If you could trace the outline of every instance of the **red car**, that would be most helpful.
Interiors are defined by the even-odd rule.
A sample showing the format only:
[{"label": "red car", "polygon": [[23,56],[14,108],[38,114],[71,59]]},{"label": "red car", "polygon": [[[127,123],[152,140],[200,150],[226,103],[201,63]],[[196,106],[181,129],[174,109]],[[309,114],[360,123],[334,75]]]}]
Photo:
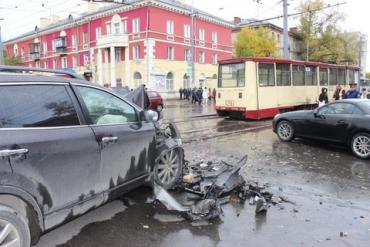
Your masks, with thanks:
[{"label": "red car", "polygon": [[161,112],[163,109],[163,100],[161,96],[158,92],[154,91],[148,91],[148,96],[150,101],[150,105],[149,108],[158,112]]}]

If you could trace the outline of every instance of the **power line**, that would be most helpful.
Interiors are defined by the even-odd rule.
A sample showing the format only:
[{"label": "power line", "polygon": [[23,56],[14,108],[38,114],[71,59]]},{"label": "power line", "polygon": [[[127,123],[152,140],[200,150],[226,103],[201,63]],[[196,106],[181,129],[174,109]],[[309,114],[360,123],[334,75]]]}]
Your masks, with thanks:
[{"label": "power line", "polygon": [[[289,17],[301,15],[307,13],[309,13],[319,11],[325,9],[334,7],[338,7],[339,6],[348,3],[346,2],[340,2],[342,3],[333,4],[329,4],[326,6],[319,8],[305,11],[293,13],[292,14],[288,14],[287,17]],[[285,16],[283,15],[273,17],[264,19],[253,21],[248,22],[247,24],[251,24],[258,23],[271,20],[283,18]]]}]

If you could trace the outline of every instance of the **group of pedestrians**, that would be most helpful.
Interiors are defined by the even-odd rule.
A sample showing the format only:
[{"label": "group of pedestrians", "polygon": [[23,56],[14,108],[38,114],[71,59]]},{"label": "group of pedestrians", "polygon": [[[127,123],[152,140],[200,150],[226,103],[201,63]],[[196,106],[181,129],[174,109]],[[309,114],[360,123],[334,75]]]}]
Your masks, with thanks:
[{"label": "group of pedestrians", "polygon": [[[336,88],[336,89],[333,95],[333,99],[335,100],[350,99],[370,99],[370,89],[362,88],[361,92],[360,93],[357,89],[357,84],[350,84],[350,89],[346,92],[342,85],[337,83]],[[319,96],[319,106],[321,106],[326,104],[330,101],[329,100],[327,92],[328,92],[327,88],[322,88],[321,94]]]},{"label": "group of pedestrians", "polygon": [[193,89],[184,89],[180,88],[179,91],[180,96],[180,100],[187,99],[185,100],[190,100],[191,97],[191,101],[193,105],[194,104],[198,103],[199,105],[203,103],[203,104],[207,104],[212,101],[216,102],[216,89],[211,90],[211,88],[209,88],[205,87],[204,89],[200,87],[198,88],[194,87]]}]

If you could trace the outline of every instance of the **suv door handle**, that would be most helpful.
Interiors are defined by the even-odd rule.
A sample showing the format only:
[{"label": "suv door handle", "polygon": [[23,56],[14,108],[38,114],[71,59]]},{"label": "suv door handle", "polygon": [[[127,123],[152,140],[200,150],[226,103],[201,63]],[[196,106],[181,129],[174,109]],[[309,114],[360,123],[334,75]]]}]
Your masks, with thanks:
[{"label": "suv door handle", "polygon": [[344,120],[339,120],[338,122],[337,120],[337,125],[341,125],[346,124],[346,121]]},{"label": "suv door handle", "polygon": [[101,142],[104,143],[109,143],[116,142],[118,139],[118,137],[114,136],[112,137],[102,137]]},{"label": "suv door handle", "polygon": [[24,149],[26,148],[22,149],[17,149],[11,150],[7,149],[3,150],[0,150],[0,157],[8,157],[16,155],[24,154],[28,153],[28,149]]}]

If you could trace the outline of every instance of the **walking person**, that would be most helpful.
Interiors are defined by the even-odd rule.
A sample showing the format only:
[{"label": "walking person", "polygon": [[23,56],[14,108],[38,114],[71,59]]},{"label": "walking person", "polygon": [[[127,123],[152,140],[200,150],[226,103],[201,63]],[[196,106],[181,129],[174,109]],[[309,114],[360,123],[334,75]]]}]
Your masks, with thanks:
[{"label": "walking person", "polygon": [[193,104],[197,102],[197,101],[196,97],[197,99],[196,92],[196,88],[195,87],[191,90],[191,94],[192,102],[191,100],[192,104]]},{"label": "walking person", "polygon": [[211,103],[212,99],[212,92],[210,87],[208,90],[208,99]]},{"label": "walking person", "polygon": [[216,89],[214,88],[212,93],[215,104],[216,102]]},{"label": "walking person", "polygon": [[198,101],[198,104],[201,105],[202,103],[203,91],[201,87],[199,87],[196,93],[196,97]]},{"label": "walking person", "polygon": [[347,99],[357,99],[361,97],[360,93],[361,92],[357,91],[357,85],[353,83],[351,85],[350,83],[350,88],[346,93],[346,95],[345,93]]},{"label": "walking person", "polygon": [[340,100],[345,99],[345,91],[342,87],[341,84],[337,84],[336,87],[336,89],[334,93],[333,98],[336,100]]},{"label": "walking person", "polygon": [[365,87],[361,89],[361,99],[366,99],[367,94],[366,89]]},{"label": "walking person", "polygon": [[319,104],[318,106],[320,107],[328,103],[329,99],[328,101],[327,88],[322,88],[321,94],[319,96]]},{"label": "walking person", "polygon": [[208,95],[207,88],[206,86],[202,92],[203,104],[208,104]]},{"label": "walking person", "polygon": [[181,101],[183,98],[183,90],[181,87],[179,90],[180,98]]}]

